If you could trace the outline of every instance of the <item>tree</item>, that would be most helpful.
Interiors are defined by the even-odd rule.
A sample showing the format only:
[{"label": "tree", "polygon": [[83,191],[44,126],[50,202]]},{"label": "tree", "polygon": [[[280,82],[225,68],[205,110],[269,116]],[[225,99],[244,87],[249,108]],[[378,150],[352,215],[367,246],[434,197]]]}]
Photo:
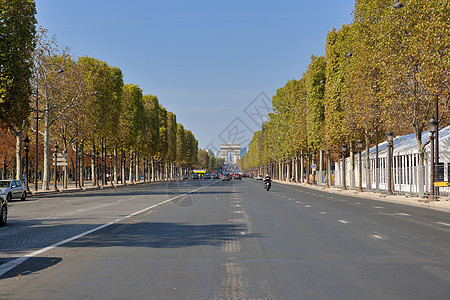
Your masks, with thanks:
[{"label": "tree", "polygon": [[34,38],[36,31],[35,27],[36,21],[35,15],[36,11],[35,2],[30,0],[0,0],[0,120],[16,135],[16,164],[17,168],[16,179],[21,179],[22,171],[22,165],[21,161],[22,155],[22,133],[24,124],[31,110],[30,105],[31,88],[30,79],[32,76],[32,55],[35,45]]},{"label": "tree", "polygon": [[308,146],[314,149],[322,149],[324,118],[324,84],[320,82],[325,79],[325,72],[326,64],[325,57],[321,56],[313,56],[311,58],[311,62],[306,72],[306,100],[307,112],[306,117],[308,137]]},{"label": "tree", "polygon": [[422,141],[422,133],[427,128],[429,119],[435,114],[436,101],[441,108],[441,112],[448,113],[449,97],[449,68],[448,51],[450,43],[450,25],[448,19],[450,12],[450,6],[448,1],[432,0],[428,1],[410,0],[404,8],[397,10],[391,7],[384,9],[380,19],[380,38],[383,42],[383,46],[379,49],[382,55],[380,62],[380,67],[382,71],[380,94],[385,98],[385,111],[390,113],[386,121],[387,130],[395,127],[397,118],[391,118],[394,114],[409,123],[415,135],[419,154],[418,169],[418,179],[419,195],[423,196],[423,190],[424,180],[423,176],[424,154],[424,148],[430,141]]}]

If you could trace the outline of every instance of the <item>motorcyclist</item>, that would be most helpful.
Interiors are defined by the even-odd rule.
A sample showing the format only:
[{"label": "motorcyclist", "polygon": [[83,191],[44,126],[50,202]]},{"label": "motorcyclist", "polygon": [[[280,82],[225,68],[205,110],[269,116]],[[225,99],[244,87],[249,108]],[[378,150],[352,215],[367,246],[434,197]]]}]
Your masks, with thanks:
[{"label": "motorcyclist", "polygon": [[269,185],[269,189],[271,186],[271,179],[269,175],[270,174],[266,174],[265,178],[264,179],[264,183]]}]

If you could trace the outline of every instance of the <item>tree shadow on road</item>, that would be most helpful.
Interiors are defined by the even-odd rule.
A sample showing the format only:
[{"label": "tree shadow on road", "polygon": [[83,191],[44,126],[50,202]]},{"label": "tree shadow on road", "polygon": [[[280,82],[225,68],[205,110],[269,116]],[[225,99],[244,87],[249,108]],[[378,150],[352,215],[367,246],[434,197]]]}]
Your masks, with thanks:
[{"label": "tree shadow on road", "polygon": [[[259,237],[259,234],[245,234],[247,229],[245,225],[235,224],[219,224],[197,225],[178,223],[169,223],[159,222],[155,223],[145,222],[141,222],[136,224],[114,224],[108,228],[71,242],[68,247],[136,247],[165,248],[178,248],[204,245],[219,246],[236,239]],[[104,230],[111,231],[106,235]]]}]

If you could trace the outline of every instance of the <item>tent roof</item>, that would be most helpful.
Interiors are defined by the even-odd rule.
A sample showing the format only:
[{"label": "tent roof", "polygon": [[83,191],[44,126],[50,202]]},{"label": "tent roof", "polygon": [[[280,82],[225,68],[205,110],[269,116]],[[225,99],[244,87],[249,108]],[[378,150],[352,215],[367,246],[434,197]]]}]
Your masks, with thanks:
[{"label": "tent roof", "polygon": [[[416,138],[414,133],[395,137],[393,142],[394,150],[394,156],[400,155],[411,154],[418,154],[418,148]],[[439,153],[450,153],[450,126],[445,127],[440,129],[438,133],[439,133]],[[379,156],[386,156],[387,141],[378,144],[379,152]],[[430,132],[425,130],[422,134],[422,144],[430,139]],[[375,145],[369,149],[369,156],[374,157],[376,152]],[[430,144],[429,143],[425,148],[425,152],[429,152]],[[364,150],[363,154],[366,152]]]}]

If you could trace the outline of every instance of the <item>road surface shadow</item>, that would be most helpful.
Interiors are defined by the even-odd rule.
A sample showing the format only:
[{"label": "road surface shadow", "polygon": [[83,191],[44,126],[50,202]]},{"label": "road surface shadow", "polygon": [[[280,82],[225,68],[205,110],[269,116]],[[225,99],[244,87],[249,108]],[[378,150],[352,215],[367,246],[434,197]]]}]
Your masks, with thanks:
[{"label": "road surface shadow", "polygon": [[[3,279],[17,277],[19,280],[21,276],[29,275],[44,269],[49,268],[61,262],[63,258],[57,257],[31,257],[24,261],[20,265],[0,276],[0,280]],[[5,263],[12,261],[17,258],[13,257],[14,258],[7,258],[0,259],[0,266]]]},{"label": "road surface shadow", "polygon": [[245,233],[247,229],[245,225],[233,224],[220,224],[194,225],[181,223],[147,222],[138,222],[140,223],[122,224],[115,224],[98,232],[93,233],[87,236],[71,242],[67,247],[139,247],[162,248],[176,248],[197,246],[201,245],[220,246],[230,241],[237,239],[260,237],[260,235],[255,233],[249,234]]}]

